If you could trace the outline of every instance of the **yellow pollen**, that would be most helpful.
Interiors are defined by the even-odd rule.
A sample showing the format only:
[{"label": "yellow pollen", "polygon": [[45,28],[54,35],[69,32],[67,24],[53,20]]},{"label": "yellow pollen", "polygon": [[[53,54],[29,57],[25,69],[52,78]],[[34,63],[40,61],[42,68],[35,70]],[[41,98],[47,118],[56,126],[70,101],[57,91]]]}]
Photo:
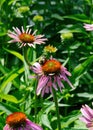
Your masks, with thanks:
[{"label": "yellow pollen", "polygon": [[7,115],[6,122],[10,127],[17,127],[23,124],[25,124],[26,120],[26,115],[24,113],[20,112],[14,112],[14,113],[9,115],[8,117]]},{"label": "yellow pollen", "polygon": [[23,42],[26,43],[30,43],[34,42],[35,38],[34,36],[30,34],[23,33],[19,35],[19,39]]},{"label": "yellow pollen", "polygon": [[61,67],[61,63],[59,61],[52,59],[54,60],[50,60],[46,61],[42,67],[42,69],[45,73],[49,74],[50,73],[55,73],[59,71]]}]

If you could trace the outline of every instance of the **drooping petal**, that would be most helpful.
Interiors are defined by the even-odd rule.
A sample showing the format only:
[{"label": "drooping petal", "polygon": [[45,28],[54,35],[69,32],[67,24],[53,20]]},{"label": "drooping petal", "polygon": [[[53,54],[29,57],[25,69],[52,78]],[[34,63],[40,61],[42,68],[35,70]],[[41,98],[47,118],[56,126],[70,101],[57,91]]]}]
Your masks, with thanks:
[{"label": "drooping petal", "polygon": [[60,78],[58,76],[57,78],[57,82],[58,86],[64,88],[64,86]]},{"label": "drooping petal", "polygon": [[67,70],[64,66],[61,66],[61,73],[65,73],[66,75],[71,76],[71,73],[68,71]]},{"label": "drooping petal", "polygon": [[[86,124],[86,125],[88,128],[93,127],[93,123],[91,122],[89,123]],[[91,130],[93,130],[92,128]]]},{"label": "drooping petal", "polygon": [[41,76],[41,78],[39,80],[37,88],[37,95],[39,95],[43,87],[47,84],[48,80],[48,77],[45,76]]},{"label": "drooping petal", "polygon": [[85,104],[85,106],[89,113],[92,118],[93,118],[93,111],[89,106]]},{"label": "drooping petal", "polygon": [[26,122],[26,127],[30,129],[24,129],[27,130],[43,130],[43,128],[42,128],[38,125],[34,123],[27,119]]},{"label": "drooping petal", "polygon": [[89,120],[85,117],[81,116],[83,117],[78,118],[83,122],[86,123],[86,124],[90,122],[90,120]]},{"label": "drooping petal", "polygon": [[57,86],[55,82],[52,83],[54,84],[52,84],[55,90],[58,90]]},{"label": "drooping petal", "polygon": [[91,120],[91,117],[88,112],[85,108],[81,108],[81,110],[80,110],[83,116],[90,120]]},{"label": "drooping petal", "polygon": [[39,63],[38,62],[34,63],[34,64],[31,68],[33,71],[34,72],[37,74],[41,75],[42,73],[42,69]]},{"label": "drooping petal", "polygon": [[93,111],[89,106],[85,104],[85,106],[84,104],[80,110],[82,114],[82,117],[79,118],[80,120],[86,123],[87,128],[91,128],[91,130],[92,130],[93,124]]},{"label": "drooping petal", "polygon": [[10,125],[6,124],[3,129],[4,130],[10,130],[9,126]]},{"label": "drooping petal", "polygon": [[74,88],[74,87],[67,77],[66,76],[66,81],[70,86],[73,90]]}]

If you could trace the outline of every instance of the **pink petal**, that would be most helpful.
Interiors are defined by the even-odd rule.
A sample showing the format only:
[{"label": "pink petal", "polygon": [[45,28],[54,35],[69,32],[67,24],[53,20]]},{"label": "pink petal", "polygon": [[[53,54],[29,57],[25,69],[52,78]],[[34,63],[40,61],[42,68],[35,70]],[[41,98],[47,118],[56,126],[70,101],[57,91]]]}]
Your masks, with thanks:
[{"label": "pink petal", "polygon": [[46,85],[48,81],[48,77],[42,76],[39,80],[39,82],[37,88],[37,94],[38,96],[45,85]]},{"label": "pink petal", "polygon": [[87,118],[83,117],[78,118],[83,122],[87,124],[88,123],[90,122]]},{"label": "pink petal", "polygon": [[[31,126],[29,127],[30,129],[29,130],[32,128],[32,130],[43,130],[43,128],[42,128],[38,125],[34,123],[27,119],[26,120],[26,125]],[[26,130],[25,128],[24,130]]]},{"label": "pink petal", "polygon": [[91,116],[88,114],[87,110],[86,110],[83,108],[80,109],[80,110],[83,116],[87,118],[89,120],[91,120]]}]

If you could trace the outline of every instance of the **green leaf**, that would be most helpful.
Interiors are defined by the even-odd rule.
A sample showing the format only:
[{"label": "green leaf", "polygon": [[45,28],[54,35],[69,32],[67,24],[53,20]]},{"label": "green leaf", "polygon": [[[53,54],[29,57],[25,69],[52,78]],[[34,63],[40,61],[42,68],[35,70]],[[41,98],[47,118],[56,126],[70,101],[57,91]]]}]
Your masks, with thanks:
[{"label": "green leaf", "polygon": [[3,49],[17,57],[19,59],[23,62],[24,60],[23,56],[19,53],[15,51],[6,49],[6,48]]},{"label": "green leaf", "polygon": [[64,20],[62,15],[61,17],[59,14],[52,14],[51,17],[56,19],[59,20]]},{"label": "green leaf", "polygon": [[75,33],[82,33],[86,34],[85,30],[84,29],[84,28],[79,25],[74,25],[70,24],[72,25],[66,25],[63,29],[58,32],[61,33],[70,33],[68,32]]},{"label": "green leaf", "polygon": [[86,92],[84,93],[78,93],[76,94],[79,98],[80,97],[86,98],[90,100],[93,99],[93,94],[91,94]]},{"label": "green leaf", "polygon": [[13,4],[15,2],[19,0],[10,0],[8,4],[9,5]]},{"label": "green leaf", "polygon": [[0,110],[1,110],[7,113],[7,115],[8,115],[14,112],[20,111],[20,110],[12,105],[1,102],[0,103]]},{"label": "green leaf", "polygon": [[2,32],[2,34],[0,31],[0,37],[7,35],[6,34],[6,32]]},{"label": "green leaf", "polygon": [[65,18],[72,19],[77,21],[86,23],[90,23],[90,21],[88,17],[84,14],[74,14],[76,15],[63,16],[63,18]]},{"label": "green leaf", "polygon": [[12,95],[1,93],[0,94],[0,98],[5,100],[8,101],[15,103],[18,103],[18,100],[16,99],[17,98]]},{"label": "green leaf", "polygon": [[82,75],[86,70],[87,72],[88,67],[92,64],[93,60],[93,56],[89,56],[86,61],[85,61],[77,66],[75,68],[72,73],[73,76],[76,77],[80,77],[80,75]]},{"label": "green leaf", "polygon": [[85,0],[86,3],[87,1],[87,5],[90,5],[91,7],[92,3],[92,0]]},{"label": "green leaf", "polygon": [[4,3],[6,0],[0,0],[0,9]]},{"label": "green leaf", "polygon": [[8,71],[5,66],[4,66],[0,64],[0,70],[5,76]]},{"label": "green leaf", "polygon": [[9,82],[11,82],[22,73],[24,72],[24,67],[23,67],[20,69],[15,73],[13,72],[14,73],[10,75],[9,73],[10,76],[7,76],[6,81],[5,79],[1,85],[0,91],[4,91],[3,90]]},{"label": "green leaf", "polygon": [[79,120],[76,120],[75,122],[74,129],[71,130],[89,130],[86,128],[86,124],[83,122]]},{"label": "green leaf", "polygon": [[50,122],[47,115],[45,114],[44,113],[41,117],[41,121],[43,125],[47,127],[51,130],[52,130],[52,128],[50,124]]},{"label": "green leaf", "polygon": [[79,111],[75,110],[76,111],[73,111],[70,113],[71,114],[66,117],[62,118],[62,123],[61,127],[64,128],[68,127],[71,123],[75,122],[75,120],[77,120],[80,116],[80,115]]}]

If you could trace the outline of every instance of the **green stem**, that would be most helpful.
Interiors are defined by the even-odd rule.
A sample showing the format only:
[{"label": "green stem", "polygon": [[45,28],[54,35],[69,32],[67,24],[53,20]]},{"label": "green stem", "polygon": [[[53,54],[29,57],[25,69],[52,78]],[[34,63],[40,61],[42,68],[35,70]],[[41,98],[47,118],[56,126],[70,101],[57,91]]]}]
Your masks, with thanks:
[{"label": "green stem", "polygon": [[61,127],[60,117],[59,110],[57,97],[55,89],[52,87],[53,97],[55,104],[56,111],[57,119],[58,130],[62,130]]},{"label": "green stem", "polygon": [[28,48],[26,47],[24,47],[24,58],[26,62],[30,67],[31,65],[31,64],[29,60],[28,59],[28,52],[27,54]]},{"label": "green stem", "polygon": [[[26,61],[26,62],[29,66],[32,66],[34,62],[38,59],[36,59],[36,53],[35,50],[32,49],[31,52],[29,52],[30,53],[32,54],[33,53],[33,55],[30,58],[31,58],[32,62],[29,61],[29,59],[28,59],[28,50],[29,48],[28,47],[25,47],[23,48],[24,61]],[[35,94],[34,97],[35,97],[34,111],[35,111],[35,122],[37,122],[37,95],[36,95],[37,82],[35,80],[34,85],[35,85],[35,93],[34,93]],[[25,63],[25,62],[24,63]],[[27,79],[27,78],[26,78]],[[26,81],[27,81],[27,80]]]},{"label": "green stem", "polygon": [[36,92],[37,86],[37,82],[35,82],[35,106],[34,104],[35,109],[34,107],[35,113],[35,121],[37,124],[37,96]]},{"label": "green stem", "polygon": [[36,58],[36,52],[33,48],[33,53],[32,51],[33,55],[31,63],[28,58],[28,48],[26,47],[25,46],[23,52],[24,50],[24,58],[26,62],[29,66],[31,66],[37,61],[42,58],[42,54],[40,57]]},{"label": "green stem", "polygon": [[23,53],[24,59],[24,63],[25,75],[25,80],[27,87],[29,84],[28,83],[28,79],[29,71],[28,66],[26,62],[25,55],[26,55],[25,48],[23,48]]}]

